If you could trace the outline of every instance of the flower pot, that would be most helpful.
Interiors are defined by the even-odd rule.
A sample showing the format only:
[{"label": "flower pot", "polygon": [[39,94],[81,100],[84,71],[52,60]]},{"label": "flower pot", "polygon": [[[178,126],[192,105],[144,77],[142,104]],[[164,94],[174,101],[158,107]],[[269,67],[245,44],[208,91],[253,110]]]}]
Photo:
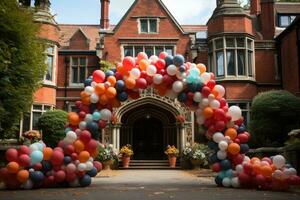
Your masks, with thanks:
[{"label": "flower pot", "polygon": [[114,160],[105,160],[107,161],[102,161],[104,171],[105,170],[110,170],[111,168],[112,163],[113,165]]},{"label": "flower pot", "polygon": [[200,168],[202,164],[202,161],[200,160],[195,159],[191,159],[191,163],[193,164],[194,168]]},{"label": "flower pot", "polygon": [[175,168],[176,166],[176,161],[177,157],[173,155],[169,155],[169,164],[171,168]]},{"label": "flower pot", "polygon": [[122,158],[122,162],[123,168],[129,168],[130,156],[123,156]]}]

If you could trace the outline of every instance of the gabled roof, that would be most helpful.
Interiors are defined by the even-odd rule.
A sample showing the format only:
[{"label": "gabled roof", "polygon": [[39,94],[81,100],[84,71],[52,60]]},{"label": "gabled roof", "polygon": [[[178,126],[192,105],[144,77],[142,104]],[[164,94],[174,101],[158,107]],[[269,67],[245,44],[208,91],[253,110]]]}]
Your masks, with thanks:
[{"label": "gabled roof", "polygon": [[275,9],[277,13],[282,14],[300,14],[300,3],[298,2],[277,2],[275,5]]},{"label": "gabled roof", "polygon": [[83,30],[82,29],[80,26],[77,31],[71,36],[70,41],[75,35],[75,34],[79,33],[78,32],[82,34],[87,40],[90,40]]},{"label": "gabled roof", "polygon": [[[184,34],[185,32],[178,22],[175,18],[167,8],[161,0],[154,0],[152,1],[157,1],[163,9],[171,19],[176,26],[180,31],[180,32]],[[127,11],[125,14],[114,28],[113,31],[114,32],[116,32],[119,28],[123,22],[127,17],[133,9],[139,0],[135,0],[131,6]]]}]

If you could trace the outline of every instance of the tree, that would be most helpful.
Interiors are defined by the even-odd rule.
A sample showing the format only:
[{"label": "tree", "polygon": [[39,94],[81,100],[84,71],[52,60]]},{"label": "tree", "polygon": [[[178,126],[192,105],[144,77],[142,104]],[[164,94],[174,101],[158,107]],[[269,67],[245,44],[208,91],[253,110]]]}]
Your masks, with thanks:
[{"label": "tree", "polygon": [[270,91],[268,92],[261,93],[254,98],[252,106],[251,120],[249,126],[251,134],[251,141],[252,145],[256,147],[265,146],[283,146],[289,132],[294,129],[300,128],[300,100],[296,97],[290,93],[286,91]]},{"label": "tree", "polygon": [[65,111],[59,110],[55,110],[51,111],[48,111],[42,115],[38,122],[38,126],[42,133],[42,138],[46,145],[51,147],[55,147],[60,140],[64,138],[66,134],[65,135],[64,129],[67,122],[67,114]]},{"label": "tree", "polygon": [[1,0],[0,5],[0,84],[0,138],[7,138],[11,137],[20,119],[21,113],[29,110],[33,97],[32,95],[36,89],[40,86],[41,79],[44,75],[46,67],[45,63],[44,46],[41,40],[37,37],[39,28],[38,25],[33,22],[33,13],[26,9],[19,8],[17,2],[14,0]]}]

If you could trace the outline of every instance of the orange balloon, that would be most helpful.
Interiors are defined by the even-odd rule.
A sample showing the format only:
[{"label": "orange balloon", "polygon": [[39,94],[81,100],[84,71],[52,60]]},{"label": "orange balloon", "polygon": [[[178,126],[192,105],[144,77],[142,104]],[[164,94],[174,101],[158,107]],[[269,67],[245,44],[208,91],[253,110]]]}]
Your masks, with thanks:
[{"label": "orange balloon", "polygon": [[146,71],[147,67],[151,64],[147,61],[149,60],[143,59],[139,62],[139,67],[142,71]]},{"label": "orange balloon", "polygon": [[87,97],[91,96],[89,94],[84,91],[83,90],[80,94],[81,98]]},{"label": "orange balloon", "polygon": [[136,81],[135,80],[131,78],[127,78],[125,81],[126,87],[129,89],[133,89],[135,87]]},{"label": "orange balloon", "polygon": [[96,85],[95,88],[95,93],[99,95],[106,93],[105,92],[105,87],[104,83],[100,83]]},{"label": "orange balloon", "polygon": [[225,132],[225,136],[229,136],[231,140],[233,140],[237,137],[237,133],[236,129],[232,128],[228,128]]},{"label": "orange balloon", "polygon": [[217,90],[212,90],[211,94],[212,93],[215,97],[218,97],[219,93]]},{"label": "orange balloon", "polygon": [[254,165],[253,163],[253,168],[254,172],[258,173],[256,174],[261,174],[261,170],[259,169],[261,169],[260,164],[256,163]]},{"label": "orange balloon", "polygon": [[73,144],[75,149],[75,152],[79,153],[83,151],[85,147],[84,143],[80,140],[76,140]]},{"label": "orange balloon", "polygon": [[109,87],[106,91],[105,93],[108,98],[111,99],[115,97],[117,93],[116,89],[113,87]]},{"label": "orange balloon", "polygon": [[116,83],[116,79],[115,76],[109,76],[107,79],[107,81],[112,85],[110,86],[114,87]]},{"label": "orange balloon", "polygon": [[273,172],[278,168],[273,164],[271,164],[270,167],[272,168],[272,172]]},{"label": "orange balloon", "polygon": [[213,109],[210,107],[206,107],[203,111],[203,115],[205,119],[209,119],[209,118],[213,117],[214,113]]},{"label": "orange balloon", "polygon": [[266,177],[271,177],[273,172],[271,166],[262,166],[260,169],[262,175]]},{"label": "orange balloon", "polygon": [[121,74],[123,75],[127,75],[128,74],[128,70],[127,72],[126,69],[121,65],[117,67],[117,71]]},{"label": "orange balloon", "polygon": [[79,153],[78,160],[82,163],[84,163],[88,161],[90,157],[90,155],[88,151],[83,151]]},{"label": "orange balloon", "polygon": [[15,174],[16,173],[19,171],[19,164],[16,162],[9,162],[6,167],[9,173]]},{"label": "orange balloon", "polygon": [[99,103],[102,105],[106,105],[107,104],[109,100],[106,94],[102,94],[104,95],[101,95],[99,99]]},{"label": "orange balloon", "polygon": [[94,158],[96,158],[97,157],[99,152],[98,149],[98,148],[92,152],[91,156]]},{"label": "orange balloon", "polygon": [[250,161],[251,163],[252,164],[256,164],[254,163],[259,162],[260,164],[260,159],[257,157],[252,157]]},{"label": "orange balloon", "polygon": [[240,145],[236,143],[231,143],[230,145],[229,143],[228,149],[227,149],[229,153],[233,155],[237,155],[240,151]]},{"label": "orange balloon", "polygon": [[26,170],[20,170],[17,174],[17,180],[21,183],[22,183],[26,182],[29,178],[29,172]]},{"label": "orange balloon", "polygon": [[80,119],[77,113],[73,112],[69,112],[71,113],[68,113],[68,120],[71,125],[75,125],[74,126],[79,124],[80,123]]},{"label": "orange balloon", "polygon": [[90,99],[90,97],[85,97],[81,99],[82,103],[85,105],[90,105],[91,104]]},{"label": "orange balloon", "polygon": [[50,160],[51,157],[53,152],[52,148],[48,147],[45,147],[43,150],[43,160]]},{"label": "orange balloon", "polygon": [[207,71],[205,70],[207,70],[205,65],[201,63],[197,65],[197,67],[200,71],[201,74],[205,72]]}]

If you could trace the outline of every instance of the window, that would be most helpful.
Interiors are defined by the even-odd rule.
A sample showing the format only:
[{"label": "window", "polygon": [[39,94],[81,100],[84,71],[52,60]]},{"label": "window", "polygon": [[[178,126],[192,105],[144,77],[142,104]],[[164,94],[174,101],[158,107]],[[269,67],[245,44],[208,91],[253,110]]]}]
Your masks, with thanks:
[{"label": "window", "polygon": [[85,57],[72,57],[71,62],[71,83],[84,83],[85,80],[87,75],[86,76],[87,62],[87,58]]},{"label": "window", "polygon": [[229,101],[229,106],[231,106],[236,105],[234,106],[239,106],[242,112],[242,115],[244,119],[244,124],[247,126],[250,121],[251,107],[251,102],[249,101]]},{"label": "window", "polygon": [[44,80],[47,81],[54,82],[53,77],[54,79],[54,73],[55,57],[55,48],[54,46],[50,46],[46,49],[46,53],[47,57],[45,62],[46,62],[47,67],[45,77],[44,75]]},{"label": "window", "polygon": [[39,119],[42,115],[44,113],[49,110],[52,110],[54,107],[50,105],[43,105],[35,104],[31,106],[31,111],[23,114],[21,121],[21,129],[22,133],[23,133],[30,130],[38,130],[38,123]]},{"label": "window", "polygon": [[142,19],[138,20],[140,21],[140,28],[139,32],[142,33],[158,33],[158,21],[157,19],[153,19],[149,18],[151,19]]},{"label": "window", "polygon": [[279,15],[278,18],[278,26],[281,27],[286,27],[290,25],[296,17],[295,15]]},{"label": "window", "polygon": [[209,69],[216,74],[217,78],[233,78],[248,77],[252,78],[254,73],[253,74],[254,69],[253,62],[254,41],[252,39],[243,37],[224,37],[220,38],[217,38],[210,41],[208,45],[209,51]]},{"label": "window", "polygon": [[145,52],[149,57],[153,55],[157,55],[158,56],[162,51],[166,52],[170,55],[174,55],[175,50],[175,46],[165,46],[159,45],[161,46],[154,46],[150,45],[148,46],[124,46],[124,57],[128,56],[132,56],[136,57],[137,56],[139,52]]}]

